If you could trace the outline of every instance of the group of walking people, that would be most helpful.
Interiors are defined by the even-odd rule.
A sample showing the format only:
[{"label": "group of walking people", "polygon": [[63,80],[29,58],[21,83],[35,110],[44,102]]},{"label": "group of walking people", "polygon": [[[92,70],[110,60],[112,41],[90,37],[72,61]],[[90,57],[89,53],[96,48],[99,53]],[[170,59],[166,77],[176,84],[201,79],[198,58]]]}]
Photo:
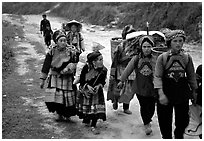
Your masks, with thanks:
[{"label": "group of walking people", "polygon": [[[78,64],[80,59],[80,55],[85,50],[83,44],[83,38],[80,32],[82,24],[74,20],[68,23],[67,25],[70,29],[67,33],[63,30],[58,30],[53,33],[53,40],[55,44],[50,49],[47,53],[43,64],[41,72],[41,87],[42,89],[46,83],[46,91],[45,102],[49,112],[56,112],[58,116],[56,121],[61,121],[70,120],[70,117],[73,116],[78,115],[80,119],[83,119],[83,123],[90,126],[94,134],[100,133],[96,129],[96,124],[98,119],[106,120],[105,103],[103,88],[106,82],[105,81],[107,73],[107,68],[103,64],[103,58],[102,54],[98,51],[97,47],[93,47],[93,51],[87,54],[87,60],[84,64],[80,74],[79,80],[74,83],[74,79],[79,79],[75,77],[77,64]],[[77,83],[80,83],[79,87],[77,89]]]},{"label": "group of walking people", "polygon": [[[165,34],[168,51],[158,56],[158,58],[152,54],[152,49],[156,44],[153,37],[149,35],[143,35],[138,40],[138,48],[136,52],[127,56],[126,49],[129,44],[126,36],[136,31],[133,27],[128,25],[124,29],[122,33],[123,41],[115,50],[110,72],[110,78],[107,96],[107,100],[112,100],[114,110],[118,110],[118,102],[123,103],[124,114],[132,114],[129,108],[131,100],[136,93],[140,106],[140,112],[144,127],[145,134],[149,136],[152,132],[151,125],[152,118],[157,107],[158,120],[162,138],[167,139],[172,138],[172,126],[173,108],[175,111],[175,123],[174,138],[178,139],[183,138],[184,132],[189,123],[189,98],[195,103],[197,85],[195,72],[193,62],[191,56],[183,51],[183,45],[186,38],[184,31],[180,30],[172,30]],[[42,67],[41,84],[42,89],[46,83],[46,89],[47,93],[45,102],[49,111],[58,114],[57,121],[70,120],[71,116],[79,115],[79,117],[86,126],[90,126],[94,134],[100,133],[96,126],[98,119],[106,120],[106,109],[103,88],[106,83],[107,69],[103,63],[103,57],[99,49],[95,49],[86,56],[87,58],[79,75],[79,80],[75,82],[77,65],[80,59],[80,55],[85,50],[83,42],[83,38],[80,32],[82,25],[76,21],[71,21],[67,25],[70,29],[67,33],[61,30],[55,31],[53,37],[55,44],[47,53]]]}]

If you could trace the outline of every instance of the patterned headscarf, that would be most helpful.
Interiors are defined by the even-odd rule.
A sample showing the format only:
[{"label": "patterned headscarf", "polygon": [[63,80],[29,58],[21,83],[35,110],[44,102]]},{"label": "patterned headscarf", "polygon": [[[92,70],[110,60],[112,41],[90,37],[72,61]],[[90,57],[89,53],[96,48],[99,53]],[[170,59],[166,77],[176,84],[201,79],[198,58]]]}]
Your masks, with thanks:
[{"label": "patterned headscarf", "polygon": [[185,32],[182,30],[171,30],[171,31],[165,34],[166,38],[167,41],[171,41],[173,39],[177,37],[183,37],[184,41],[186,39]]},{"label": "patterned headscarf", "polygon": [[155,45],[154,40],[152,36],[144,35],[146,36],[142,36],[139,40],[139,42],[140,48],[144,42],[148,42],[149,43],[153,46]]},{"label": "patterned headscarf", "polygon": [[54,32],[53,36],[53,40],[56,44],[58,40],[60,37],[66,37],[66,36],[65,32],[61,30],[58,30]]}]

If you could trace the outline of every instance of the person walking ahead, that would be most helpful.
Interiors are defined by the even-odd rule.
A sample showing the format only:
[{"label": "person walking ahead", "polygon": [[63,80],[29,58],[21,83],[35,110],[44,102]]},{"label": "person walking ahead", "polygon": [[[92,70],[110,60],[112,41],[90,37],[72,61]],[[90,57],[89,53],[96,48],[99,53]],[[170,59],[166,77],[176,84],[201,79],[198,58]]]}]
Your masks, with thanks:
[{"label": "person walking ahead", "polygon": [[158,120],[160,129],[162,136],[162,138],[167,139],[172,139],[172,126],[173,108],[175,112],[175,122],[174,139],[181,139],[185,137],[183,136],[185,129],[189,123],[189,99],[193,99],[192,102],[194,102],[195,98],[195,91],[197,88],[196,77],[193,63],[192,59],[190,55],[184,52],[182,48],[186,38],[185,34],[183,30],[174,30],[167,33],[166,34],[167,41],[166,41],[169,51],[162,54],[158,56],[155,69],[154,86],[158,91],[159,98],[157,104],[157,108]]},{"label": "person walking ahead", "polygon": [[121,103],[123,103],[123,107],[124,113],[128,114],[132,114],[132,113],[129,109],[130,102],[133,97],[134,97],[134,93],[132,93],[131,88],[131,86],[135,77],[135,72],[132,73],[128,78],[126,85],[123,86],[122,91],[121,89],[119,90],[117,89],[117,85],[119,81],[119,79],[122,73],[129,62],[131,60],[132,56],[126,54],[125,50],[128,44],[126,38],[127,34],[137,31],[131,26],[133,25],[126,25],[123,30],[122,33],[122,37],[123,41],[117,46],[114,52],[113,59],[111,66],[109,85],[107,95],[107,100],[111,100],[113,104],[113,109],[116,110],[118,109],[118,102]]},{"label": "person walking ahead", "polygon": [[40,26],[40,31],[42,35],[43,33],[43,37],[45,35],[45,31],[47,26],[49,26],[51,28],[50,22],[51,21],[47,20],[47,15],[45,14],[42,15],[43,19],[42,21],[41,19]]}]

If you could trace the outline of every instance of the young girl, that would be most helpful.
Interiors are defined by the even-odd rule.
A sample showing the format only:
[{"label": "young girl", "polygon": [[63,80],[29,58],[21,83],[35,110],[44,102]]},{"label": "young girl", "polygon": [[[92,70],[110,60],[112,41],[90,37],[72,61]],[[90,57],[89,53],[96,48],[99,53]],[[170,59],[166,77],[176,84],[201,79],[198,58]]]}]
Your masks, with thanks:
[{"label": "young girl", "polygon": [[155,104],[153,80],[153,76],[156,59],[151,53],[151,49],[154,45],[154,42],[152,37],[151,36],[147,36],[145,35],[139,39],[139,44],[141,48],[141,53],[138,55],[134,56],[128,64],[121,76],[120,81],[118,84],[118,87],[121,88],[123,84],[130,74],[135,70],[136,76],[136,77],[132,85],[132,91],[136,94],[139,101],[140,107],[140,113],[143,121],[145,133],[146,135],[150,135],[152,131],[150,122],[152,121],[152,118],[154,114],[155,108]]},{"label": "young girl", "polygon": [[75,20],[73,20],[69,22],[68,21],[67,25],[69,32],[67,34],[67,43],[72,46],[72,45],[76,47],[77,51],[78,60],[76,61],[79,61],[79,55],[84,51],[85,51],[83,38],[80,32],[81,28],[82,28],[82,24]]},{"label": "young girl", "polygon": [[97,121],[98,119],[102,119],[104,122],[106,119],[105,102],[104,97],[103,88],[106,82],[105,82],[107,74],[107,69],[103,64],[103,59],[102,55],[98,50],[87,55],[87,59],[88,63],[83,68],[80,77],[80,87],[81,92],[78,98],[78,102],[79,118],[83,118],[83,123],[87,124],[85,125],[91,124],[91,130],[92,130],[94,134],[99,134],[99,132],[96,127]]},{"label": "young girl", "polygon": [[159,98],[157,104],[157,110],[158,118],[160,129],[162,136],[162,138],[167,139],[172,139],[172,126],[173,108],[175,115],[175,123],[174,138],[178,139],[182,139],[185,129],[189,123],[189,100],[190,98],[194,99],[195,94],[195,90],[197,89],[196,77],[193,64],[192,59],[190,55],[184,52],[182,48],[186,37],[184,31],[180,30],[173,30],[167,33],[166,32],[166,37],[167,41],[166,41],[169,51],[162,54],[158,56],[155,69],[154,86],[158,91]]},{"label": "young girl", "polygon": [[51,112],[56,112],[58,115],[57,121],[62,121],[66,119],[69,119],[70,116],[74,116],[77,113],[75,108],[76,94],[76,86],[73,85],[74,75],[76,67],[75,53],[73,49],[69,48],[67,45],[66,37],[65,33],[58,30],[54,33],[53,37],[56,44],[52,49],[50,49],[46,56],[41,72],[42,72],[40,79],[41,79],[41,88],[43,88],[45,83],[45,81],[49,72],[49,76],[47,80],[48,81],[47,92],[48,92],[46,96],[45,102],[50,113]]}]

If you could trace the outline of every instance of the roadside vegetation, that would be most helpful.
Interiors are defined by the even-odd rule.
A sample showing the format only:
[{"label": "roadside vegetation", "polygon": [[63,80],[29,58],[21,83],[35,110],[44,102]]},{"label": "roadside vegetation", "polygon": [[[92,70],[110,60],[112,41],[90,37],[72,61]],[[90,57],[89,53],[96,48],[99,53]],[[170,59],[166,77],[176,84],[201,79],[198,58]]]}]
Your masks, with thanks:
[{"label": "roadside vegetation", "polygon": [[57,16],[66,18],[68,20],[76,19],[77,20],[87,22],[91,24],[100,25],[110,25],[111,22],[116,23],[116,28],[121,28],[128,24],[132,24],[136,29],[141,30],[146,30],[146,22],[148,21],[150,24],[150,30],[159,30],[162,28],[178,29],[182,29],[189,35],[188,40],[189,41],[201,42],[202,38],[200,32],[202,28],[202,2],[66,2],[62,3],[50,2],[20,2],[8,3],[4,2],[2,5],[2,13],[21,14],[39,14],[52,8],[56,5],[60,4],[57,8],[53,9],[50,14]]}]

